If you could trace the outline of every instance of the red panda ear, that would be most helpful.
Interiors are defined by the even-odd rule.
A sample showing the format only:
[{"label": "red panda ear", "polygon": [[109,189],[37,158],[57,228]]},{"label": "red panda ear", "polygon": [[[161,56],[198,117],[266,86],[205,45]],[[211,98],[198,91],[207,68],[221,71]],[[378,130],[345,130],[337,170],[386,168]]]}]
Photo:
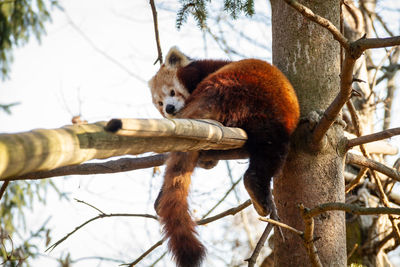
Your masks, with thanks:
[{"label": "red panda ear", "polygon": [[165,60],[165,64],[167,67],[174,68],[178,68],[183,67],[189,64],[190,63],[190,59],[180,51],[179,50],[178,48],[174,46],[174,47],[171,48],[168,53]]}]

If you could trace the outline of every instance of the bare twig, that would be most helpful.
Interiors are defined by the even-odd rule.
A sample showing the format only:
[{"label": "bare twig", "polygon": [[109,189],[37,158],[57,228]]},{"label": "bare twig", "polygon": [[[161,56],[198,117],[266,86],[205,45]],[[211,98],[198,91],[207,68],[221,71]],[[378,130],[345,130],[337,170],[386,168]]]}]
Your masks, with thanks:
[{"label": "bare twig", "polygon": [[155,249],[163,244],[164,240],[165,239],[162,239],[158,241],[158,242],[153,245],[141,255],[134,261],[132,263],[128,264],[122,264],[124,267],[124,265],[128,265],[130,267],[134,267],[138,263],[145,257],[149,254]]},{"label": "bare twig", "polygon": [[388,28],[386,23],[385,23],[380,15],[376,13],[374,13],[374,15],[379,22],[380,22],[382,26],[389,35],[393,37],[394,35],[392,31]]},{"label": "bare twig", "polygon": [[229,209],[214,216],[197,221],[197,224],[200,225],[204,225],[217,220],[221,218],[225,217],[229,215],[234,215],[239,212],[251,205],[251,200],[248,200],[236,207]]},{"label": "bare twig", "polygon": [[98,208],[93,205],[86,202],[82,200],[76,199],[75,197],[75,200],[79,203],[85,204],[86,205],[94,209],[100,213],[101,214],[106,214]]},{"label": "bare twig", "polygon": [[303,238],[305,247],[310,258],[310,259],[312,266],[317,267],[322,267],[322,264],[317,253],[317,250],[315,246],[314,239],[314,218],[312,217],[305,216],[305,211],[307,210],[302,203],[301,205],[300,203],[299,207],[304,221],[305,227]]},{"label": "bare twig", "polygon": [[[371,170],[371,174],[374,179],[376,185],[377,185],[379,193],[379,196],[381,200],[385,207],[390,207],[389,199],[388,198],[383,188],[382,183],[379,176],[374,172],[376,171]],[[394,214],[389,214],[389,220],[390,220],[392,224],[393,230],[398,241],[400,241],[400,230],[397,224],[393,215]]]},{"label": "bare twig", "polygon": [[7,187],[8,187],[10,181],[4,181],[0,189],[0,200],[1,200],[5,192]]},{"label": "bare twig", "polygon": [[389,51],[386,52],[385,56],[384,56],[376,67],[374,75],[372,79],[371,87],[371,91],[374,91],[374,89],[377,83],[377,75],[379,71],[380,71],[383,66],[383,65],[390,56],[394,50],[395,48],[396,47],[392,47]]},{"label": "bare twig", "polygon": [[[247,201],[236,207],[227,210],[215,216],[204,219],[197,221],[198,226],[199,225],[204,225],[209,223],[220,219],[229,215],[234,215],[247,207],[251,205],[251,201],[247,199]],[[161,245],[163,243],[164,239],[162,239],[155,244],[140,256],[133,262],[129,264],[123,264],[125,265],[134,266],[141,260],[157,247]],[[81,225],[68,235],[75,233],[77,229],[82,227],[84,225]],[[61,242],[57,242],[55,245],[60,243],[66,239],[65,237]],[[54,249],[53,244],[53,246],[48,249]],[[89,221],[85,223],[85,224],[89,222]]]},{"label": "bare twig", "polygon": [[150,2],[153,18],[154,27],[156,44],[157,46],[158,57],[154,63],[155,65],[158,61],[159,62],[161,66],[163,62],[162,52],[160,42],[158,26],[157,12],[154,0],[150,0],[149,2]]},{"label": "bare twig", "polygon": [[378,207],[361,207],[357,205],[352,204],[348,204],[336,202],[328,203],[321,204],[311,209],[305,211],[304,214],[306,216],[313,217],[325,212],[338,210],[343,211],[354,214],[361,215],[372,215],[387,214],[400,215],[400,208]]},{"label": "bare twig", "polygon": [[61,167],[52,170],[46,171],[42,171],[30,173],[16,177],[13,177],[7,180],[26,180],[33,179],[31,180],[41,179],[59,176],[76,175],[84,175],[99,174],[112,173],[123,172],[133,170],[154,167],[163,165],[167,158],[168,154],[158,154],[158,155],[136,158],[124,158],[116,160],[113,160],[101,163],[88,163],[76,165]]},{"label": "bare twig", "polygon": [[157,216],[152,215],[148,214],[140,214],[120,213],[113,213],[109,214],[99,214],[99,215],[88,220],[83,223],[75,228],[75,229],[59,240],[47,248],[46,251],[51,251],[56,247],[67,239],[76,232],[82,228],[89,223],[98,219],[100,219],[110,217],[139,217],[150,218],[156,220],[158,220]]},{"label": "bare twig", "polygon": [[167,256],[167,251],[165,251],[162,255],[157,258],[149,267],[153,267],[157,266],[156,264],[160,261],[161,261],[163,257],[165,257],[166,254]]},{"label": "bare twig", "polygon": [[211,212],[221,204],[234,189],[238,183],[243,179],[241,178],[240,178],[235,182],[233,183],[231,187],[217,203],[205,214],[202,217],[202,219],[206,218]]},{"label": "bare twig", "polygon": [[[389,201],[387,196],[383,188],[381,181],[379,177],[375,172],[375,171],[371,169],[370,172],[377,186],[379,192],[379,196],[381,200],[385,207],[390,207]],[[354,106],[351,100],[349,100],[347,104],[347,108],[348,107],[351,114],[353,123],[355,127],[357,135],[358,136],[360,137],[362,135],[362,131],[358,116]],[[396,234],[397,239],[400,241],[400,232],[399,228],[396,223],[394,218],[393,215],[389,214],[389,218],[392,224],[393,228],[393,230]],[[367,158],[369,158],[369,154],[367,152],[364,146],[364,144],[360,144],[360,148],[361,150],[363,155]]]},{"label": "bare twig", "polygon": [[318,147],[318,145],[327,131],[334,122],[342,108],[349,99],[351,95],[351,87],[353,80],[353,70],[355,62],[362,54],[366,49],[392,46],[400,44],[400,36],[385,38],[362,38],[350,43],[330,21],[316,14],[310,9],[294,0],[283,0],[289,5],[295,9],[305,17],[318,24],[330,31],[333,36],[341,45],[346,50],[341,72],[341,81],[340,90],[338,95],[324,113],[324,114],[320,121],[315,128],[312,136],[311,143],[313,146]]},{"label": "bare twig", "polygon": [[363,177],[364,177],[368,170],[368,168],[366,167],[362,167],[355,178],[346,186],[345,191],[346,195],[348,193],[356,187],[359,183],[362,178]]},{"label": "bare twig", "polygon": [[322,118],[316,126],[314,130],[311,142],[315,146],[319,144],[325,134],[330,127],[335,121],[343,106],[344,106],[351,96],[353,79],[353,70],[356,60],[351,57],[347,51],[345,51],[345,57],[343,63],[341,75],[340,91],[334,100],[330,105],[325,111]]},{"label": "bare twig", "polygon": [[369,159],[365,157],[351,153],[347,153],[346,158],[346,162],[349,163],[370,168],[370,169],[375,170],[386,175],[391,178],[395,180],[400,181],[400,172],[381,163],[371,159]]},{"label": "bare twig", "polygon": [[268,223],[256,246],[250,258],[244,260],[248,262],[248,267],[252,267],[255,266],[258,256],[267,239],[269,235],[269,234],[273,228],[273,224],[272,223]]},{"label": "bare twig", "polygon": [[362,136],[357,138],[351,139],[348,141],[347,146],[348,149],[355,146],[380,140],[390,138],[397,135],[400,135],[400,127],[396,128],[394,128],[386,130],[376,133]]},{"label": "bare twig", "polygon": [[349,260],[356,251],[359,245],[358,243],[355,243],[352,249],[348,254],[347,257],[348,262]]},{"label": "bare twig", "polygon": [[396,232],[392,231],[378,242],[376,243],[374,247],[376,249],[373,251],[378,251],[390,240],[395,237],[395,233]]},{"label": "bare twig", "polygon": [[302,236],[304,234],[303,232],[292,227],[284,223],[280,222],[279,221],[268,218],[260,217],[259,219],[262,221],[268,222],[269,223],[280,227],[288,230],[296,234],[297,235]]},{"label": "bare twig", "polygon": [[[247,239],[248,239],[250,249],[252,250],[254,249],[256,245],[254,243],[253,237],[254,235],[252,231],[249,226],[249,223],[247,214],[245,212],[241,212],[240,215],[242,219],[243,227],[247,235]],[[234,180],[232,173],[232,170],[230,166],[229,161],[225,161],[225,162],[227,169],[227,173],[229,178],[232,185],[235,183]],[[238,204],[240,204],[240,202],[241,200],[237,191],[237,187],[234,187],[234,193]]]},{"label": "bare twig", "polygon": [[400,45],[400,36],[394,36],[396,37],[378,38],[362,38],[351,43],[350,46],[350,51],[352,55],[355,59],[361,56],[361,55],[364,51],[368,49],[379,48],[389,47],[393,46]]},{"label": "bare twig", "polygon": [[312,216],[306,216],[305,213],[306,210],[302,204],[300,204],[300,207],[305,225],[305,230],[303,232],[292,227],[279,221],[268,218],[258,218],[261,220],[277,226],[288,230],[299,236],[301,238],[309,256],[313,267],[321,267],[322,265],[319,258],[317,254],[317,250],[314,244],[314,220]]}]

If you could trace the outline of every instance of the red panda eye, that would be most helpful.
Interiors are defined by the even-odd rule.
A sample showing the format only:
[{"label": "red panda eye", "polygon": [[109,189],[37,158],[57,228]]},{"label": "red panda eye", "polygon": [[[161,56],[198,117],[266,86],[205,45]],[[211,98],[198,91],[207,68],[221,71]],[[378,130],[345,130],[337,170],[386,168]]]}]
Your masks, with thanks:
[{"label": "red panda eye", "polygon": [[163,102],[159,101],[158,104],[159,106],[163,106]]},{"label": "red panda eye", "polygon": [[170,95],[171,97],[175,96],[175,91],[173,90],[170,91]]}]

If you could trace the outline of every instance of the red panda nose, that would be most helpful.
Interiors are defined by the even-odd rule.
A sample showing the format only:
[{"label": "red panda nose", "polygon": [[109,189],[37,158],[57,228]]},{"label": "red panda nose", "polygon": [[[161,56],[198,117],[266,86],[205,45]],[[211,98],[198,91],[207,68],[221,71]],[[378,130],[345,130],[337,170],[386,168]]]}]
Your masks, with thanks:
[{"label": "red panda nose", "polygon": [[175,111],[175,106],[170,104],[169,103],[166,107],[166,109],[165,109],[168,114],[173,114]]}]

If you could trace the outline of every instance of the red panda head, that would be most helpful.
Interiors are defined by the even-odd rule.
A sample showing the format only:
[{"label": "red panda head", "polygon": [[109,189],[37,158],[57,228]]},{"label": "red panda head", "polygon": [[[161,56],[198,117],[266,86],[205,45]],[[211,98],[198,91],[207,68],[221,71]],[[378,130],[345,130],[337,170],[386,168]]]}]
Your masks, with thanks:
[{"label": "red panda head", "polygon": [[179,69],[186,66],[191,62],[189,58],[179,51],[176,47],[172,47],[169,51],[166,57],[165,62],[153,78],[148,83],[151,90],[153,103],[163,116],[169,118],[173,118],[179,110],[180,111],[184,106],[186,101],[190,94],[183,84],[178,80],[177,73]]}]

